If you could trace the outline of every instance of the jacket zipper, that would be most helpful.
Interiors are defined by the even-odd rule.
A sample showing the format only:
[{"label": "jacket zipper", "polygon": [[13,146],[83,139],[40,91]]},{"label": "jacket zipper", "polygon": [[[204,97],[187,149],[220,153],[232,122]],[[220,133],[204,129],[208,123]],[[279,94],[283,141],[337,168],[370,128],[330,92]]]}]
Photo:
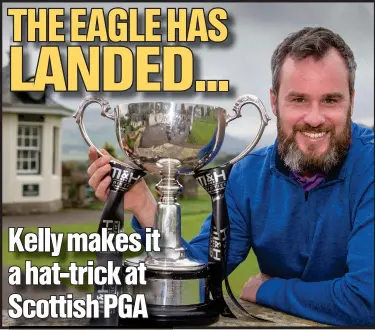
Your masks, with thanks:
[{"label": "jacket zipper", "polygon": [[309,200],[308,199],[309,192],[307,191],[306,190],[304,194],[305,196],[305,201]]}]

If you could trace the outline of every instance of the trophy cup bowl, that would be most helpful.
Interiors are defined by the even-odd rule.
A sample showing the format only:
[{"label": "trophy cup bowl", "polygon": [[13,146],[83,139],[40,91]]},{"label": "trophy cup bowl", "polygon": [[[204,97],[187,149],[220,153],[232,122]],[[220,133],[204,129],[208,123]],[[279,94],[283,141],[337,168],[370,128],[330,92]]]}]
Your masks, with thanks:
[{"label": "trophy cup bowl", "polygon": [[[183,188],[178,181],[178,175],[191,175],[212,161],[219,152],[225,137],[225,130],[228,123],[241,116],[241,108],[248,103],[255,105],[261,115],[261,126],[253,142],[239,155],[231,161],[235,163],[255,147],[261,136],[265,127],[270,119],[261,101],[255,96],[248,94],[237,99],[233,107],[234,115],[230,116],[225,109],[217,106],[200,104],[168,102],[139,102],[116,105],[110,114],[110,104],[102,98],[92,97],[84,98],[75,116],[87,145],[95,147],[99,155],[102,155],[88,137],[83,124],[83,111],[92,103],[99,103],[102,109],[101,115],[114,121],[117,139],[126,159],[123,165],[142,170],[149,174],[158,173],[162,178],[155,187],[160,197],[158,202],[153,229],[160,232],[159,251],[150,251],[124,261],[124,266],[137,266],[141,262],[145,264],[147,285],[124,287],[122,291],[134,295],[144,293],[149,313],[149,322],[164,326],[193,325],[206,325],[215,322],[219,316],[210,299],[208,288],[207,262],[190,258],[186,253],[181,235],[181,209],[177,199]],[[124,320],[128,325],[130,320]]]},{"label": "trophy cup bowl", "polygon": [[116,131],[119,144],[126,154],[135,164],[149,173],[160,173],[170,167],[176,168],[180,174],[190,172],[209,163],[220,149],[224,138],[226,122],[226,111],[219,107],[183,103],[161,102],[142,102],[116,106],[115,111]]}]

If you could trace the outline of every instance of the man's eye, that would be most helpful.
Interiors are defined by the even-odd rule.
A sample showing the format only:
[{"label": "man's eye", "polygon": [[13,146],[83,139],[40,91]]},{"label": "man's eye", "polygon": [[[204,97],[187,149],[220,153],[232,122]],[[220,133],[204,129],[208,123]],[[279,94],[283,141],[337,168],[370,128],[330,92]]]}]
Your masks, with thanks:
[{"label": "man's eye", "polygon": [[294,97],[293,102],[300,103],[304,103],[305,101],[305,99],[303,98],[295,98]]},{"label": "man's eye", "polygon": [[337,100],[332,98],[328,98],[324,100],[325,103],[332,104],[337,103]]}]

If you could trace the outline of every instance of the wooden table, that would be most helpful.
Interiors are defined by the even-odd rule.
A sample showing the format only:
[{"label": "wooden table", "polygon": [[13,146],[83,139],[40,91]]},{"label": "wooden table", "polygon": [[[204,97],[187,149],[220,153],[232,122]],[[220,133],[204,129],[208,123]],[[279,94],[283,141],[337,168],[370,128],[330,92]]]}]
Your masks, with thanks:
[{"label": "wooden table", "polygon": [[[227,318],[225,317],[220,317],[219,321],[210,327],[286,327],[326,327],[327,325],[322,324],[287,314],[259,305],[238,299],[238,301],[248,312],[251,315],[250,317],[236,307],[230,298],[226,296],[225,299],[229,307],[238,319]],[[257,319],[252,319],[251,316],[257,317]]]}]

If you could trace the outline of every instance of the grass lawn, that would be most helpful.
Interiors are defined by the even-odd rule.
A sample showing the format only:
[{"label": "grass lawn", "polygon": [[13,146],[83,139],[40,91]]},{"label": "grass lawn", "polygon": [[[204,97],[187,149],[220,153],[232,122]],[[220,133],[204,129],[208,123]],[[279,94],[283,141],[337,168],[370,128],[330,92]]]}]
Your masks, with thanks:
[{"label": "grass lawn", "polygon": [[[195,236],[199,231],[203,221],[211,209],[211,204],[207,194],[201,193],[196,200],[180,200],[182,211],[182,234],[185,240],[189,240]],[[48,256],[46,253],[30,253],[26,254],[18,253],[12,253],[8,252],[8,233],[4,231],[2,240],[3,258],[3,265],[17,265],[24,268],[25,260],[32,260],[33,265],[41,266],[44,265],[50,265],[59,259]],[[239,295],[243,285],[250,276],[258,272],[258,265],[254,255],[251,251],[248,257],[230,276],[229,279],[232,290],[235,295]],[[74,261],[78,264],[85,265],[88,260],[95,260],[95,254],[88,252],[70,253],[68,252],[59,257],[60,265],[61,268],[67,268],[70,263]],[[65,233],[70,232],[82,232],[91,233],[97,231],[97,224],[90,223],[86,224],[64,225],[57,225],[52,227],[52,232],[61,232]],[[129,222],[126,221],[124,230],[127,234],[133,232]],[[38,228],[26,228],[26,232],[36,232]],[[102,209],[102,203],[95,206]],[[124,256],[127,257],[131,255],[125,253]]]}]

